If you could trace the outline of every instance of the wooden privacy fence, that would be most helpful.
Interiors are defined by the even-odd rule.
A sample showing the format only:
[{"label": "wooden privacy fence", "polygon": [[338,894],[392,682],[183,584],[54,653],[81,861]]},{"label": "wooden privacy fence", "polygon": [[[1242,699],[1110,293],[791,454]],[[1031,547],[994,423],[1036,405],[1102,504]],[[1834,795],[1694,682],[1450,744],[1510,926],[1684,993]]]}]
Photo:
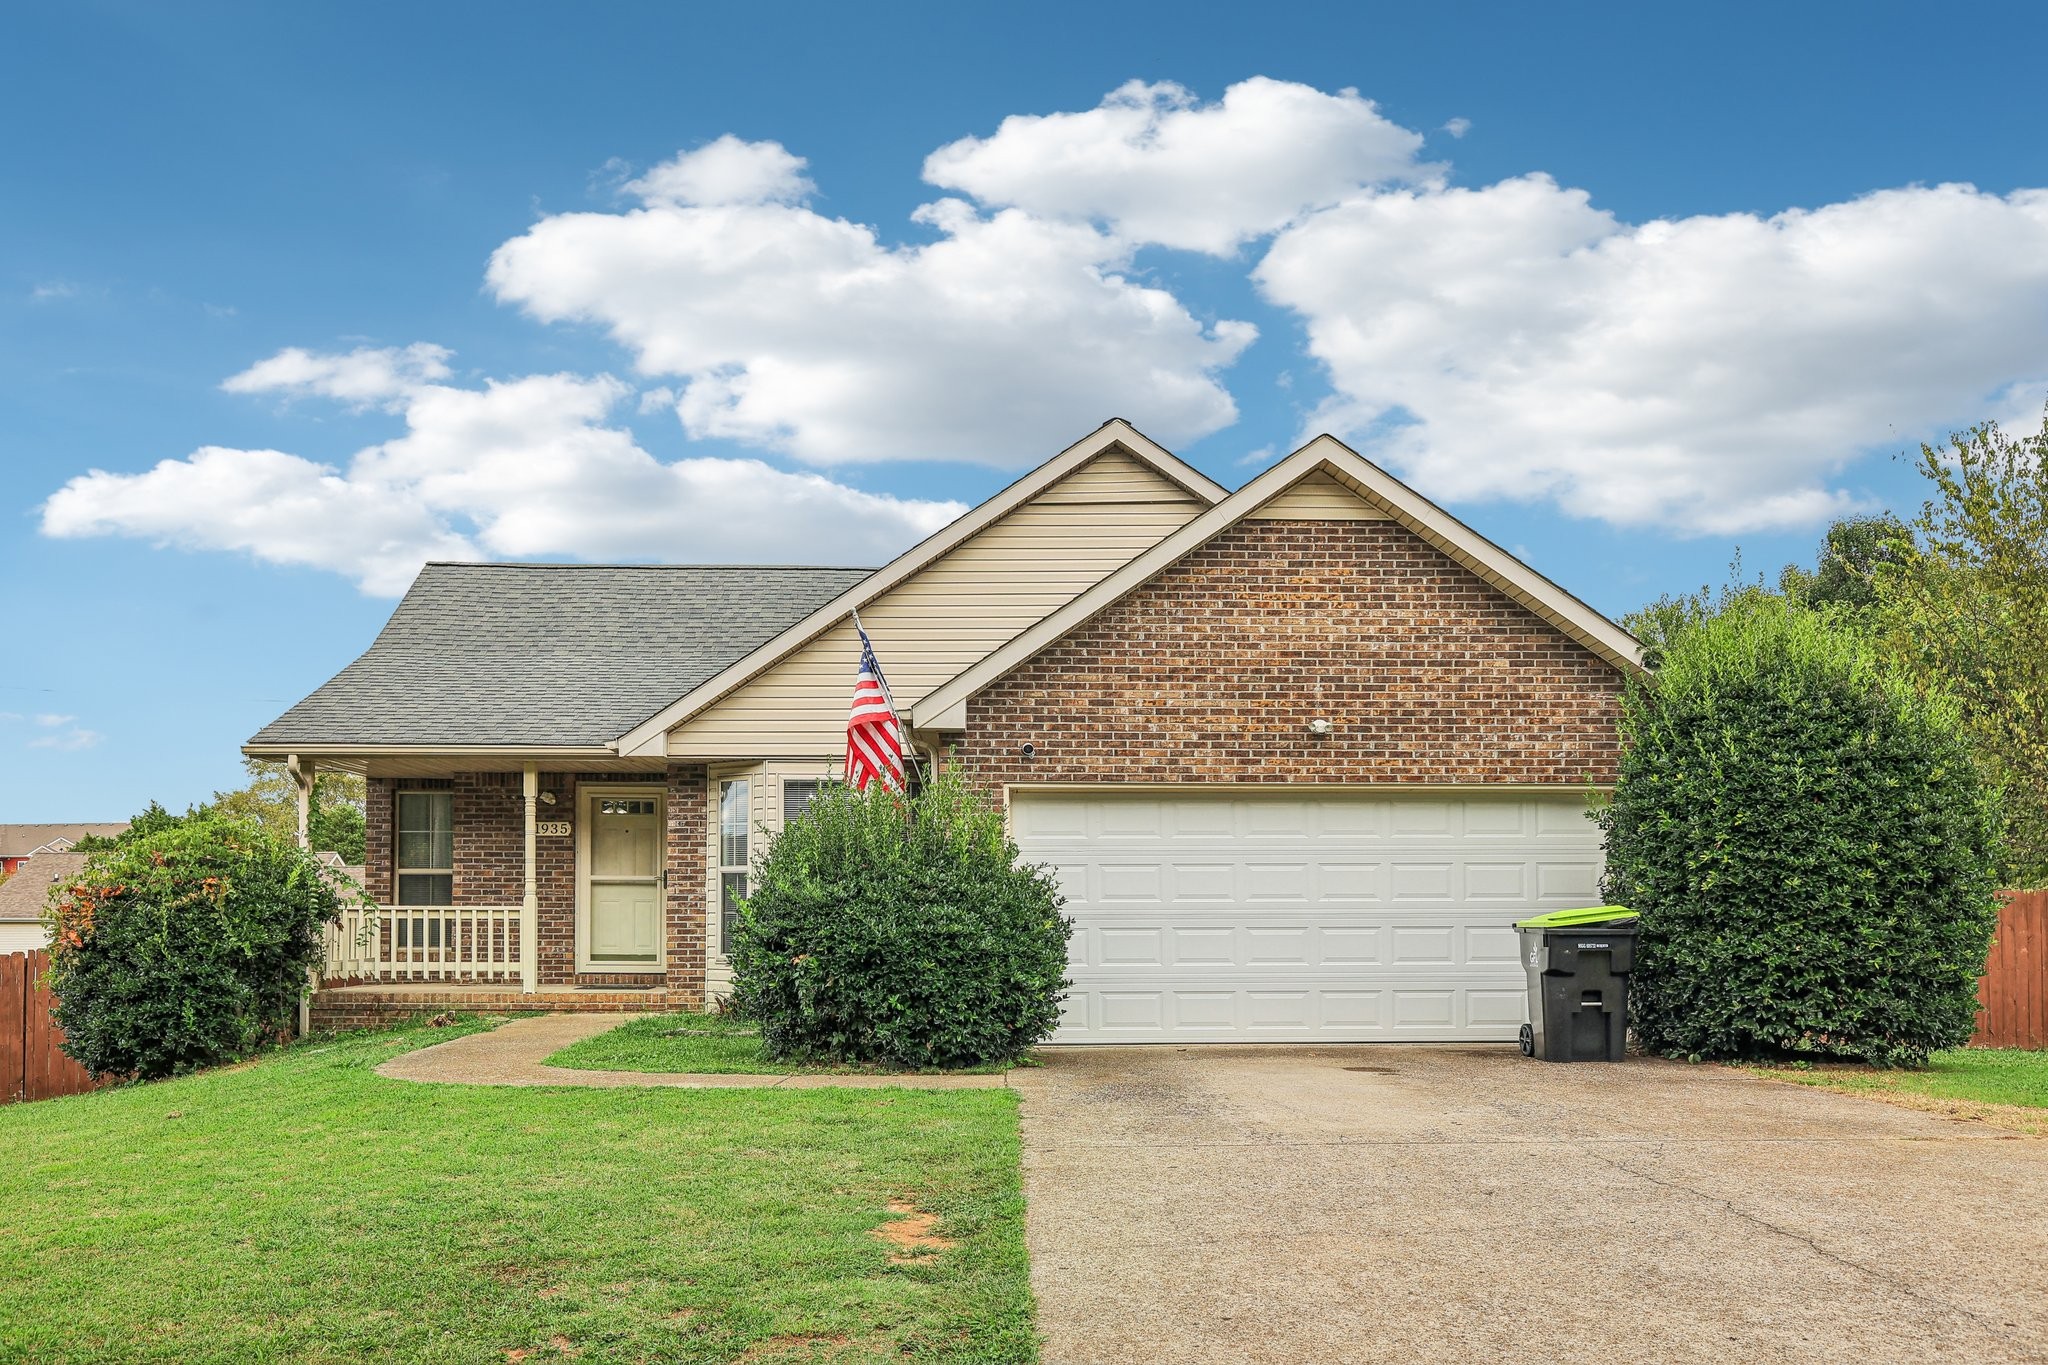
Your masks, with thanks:
[{"label": "wooden privacy fence", "polygon": [[1984,976],[1979,980],[1979,1015],[1971,1046],[2037,1049],[2048,1049],[2048,889],[2007,892]]},{"label": "wooden privacy fence", "polygon": [[54,1000],[44,984],[49,958],[43,950],[0,956],[0,1104],[81,1093],[97,1087],[84,1068],[62,1052],[59,1046],[63,1036],[49,1014]]}]

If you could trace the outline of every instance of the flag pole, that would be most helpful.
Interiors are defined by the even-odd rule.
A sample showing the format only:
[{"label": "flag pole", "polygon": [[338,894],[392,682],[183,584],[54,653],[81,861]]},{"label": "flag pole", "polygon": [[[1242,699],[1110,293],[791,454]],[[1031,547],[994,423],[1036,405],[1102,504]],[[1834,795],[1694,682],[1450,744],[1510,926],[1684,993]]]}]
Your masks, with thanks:
[{"label": "flag pole", "polygon": [[856,608],[851,613],[858,634],[868,655],[873,657],[876,676],[897,725],[901,742],[910,762],[914,765],[918,763],[919,755],[913,738],[898,708],[878,657],[873,654],[872,641],[867,636]]}]

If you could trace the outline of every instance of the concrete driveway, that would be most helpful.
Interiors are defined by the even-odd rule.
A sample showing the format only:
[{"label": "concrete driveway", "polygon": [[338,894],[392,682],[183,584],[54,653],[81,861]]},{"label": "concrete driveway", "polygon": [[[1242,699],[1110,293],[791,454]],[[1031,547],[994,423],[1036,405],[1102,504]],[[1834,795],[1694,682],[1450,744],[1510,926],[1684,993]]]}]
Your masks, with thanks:
[{"label": "concrete driveway", "polygon": [[1527,1061],[1507,1047],[1048,1048],[1046,1067],[1012,1074],[1023,1099],[1028,1231],[1047,1365],[1111,1362],[1475,1362],[2048,1361],[2048,1141],[1865,1100],[1761,1081],[1731,1070],[1657,1062],[1556,1066]]}]

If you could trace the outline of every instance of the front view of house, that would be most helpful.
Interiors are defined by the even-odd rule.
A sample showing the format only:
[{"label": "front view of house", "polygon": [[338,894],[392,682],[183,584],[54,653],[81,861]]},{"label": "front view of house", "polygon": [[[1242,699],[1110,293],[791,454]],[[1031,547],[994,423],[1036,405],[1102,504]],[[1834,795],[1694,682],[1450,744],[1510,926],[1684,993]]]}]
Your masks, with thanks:
[{"label": "front view of house", "polygon": [[316,1013],[342,1023],[397,984],[520,992],[526,1008],[684,1008],[714,1000],[729,987],[723,947],[759,845],[840,772],[861,615],[919,753],[963,769],[1003,801],[1025,857],[1056,866],[1074,919],[1072,991],[1057,1042],[1492,1040],[1514,1037],[1525,993],[1511,923],[1536,911],[1593,903],[1602,856],[1587,797],[1616,775],[1618,696],[1640,650],[1628,633],[1329,436],[1320,437],[1231,494],[1121,421],[1110,422],[882,569],[442,564],[427,565],[368,652],[249,741],[246,753],[289,761],[304,783],[328,767],[368,777],[367,891],[379,903],[335,930]]}]

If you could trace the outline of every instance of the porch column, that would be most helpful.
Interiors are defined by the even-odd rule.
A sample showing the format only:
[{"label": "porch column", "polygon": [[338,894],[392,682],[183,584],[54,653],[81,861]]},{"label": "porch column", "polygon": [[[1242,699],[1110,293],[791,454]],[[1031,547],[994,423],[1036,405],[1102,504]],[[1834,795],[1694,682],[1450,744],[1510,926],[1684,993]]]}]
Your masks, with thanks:
[{"label": "porch column", "polygon": [[287,767],[296,789],[297,841],[300,848],[311,851],[310,825],[314,785],[317,773],[317,760],[294,754],[287,757]]},{"label": "porch column", "polygon": [[[311,851],[310,823],[317,766],[315,760],[291,753],[287,759],[287,768],[295,786],[296,806],[296,837],[301,850]],[[297,1018],[298,1033],[302,1037],[310,1033],[310,997],[319,984],[319,968],[308,969],[308,979],[298,1005]]]},{"label": "porch column", "polygon": [[530,993],[537,991],[538,961],[538,918],[537,833],[539,782],[538,765],[528,762],[523,768],[524,820],[524,892],[521,926],[521,971],[523,992]]}]

